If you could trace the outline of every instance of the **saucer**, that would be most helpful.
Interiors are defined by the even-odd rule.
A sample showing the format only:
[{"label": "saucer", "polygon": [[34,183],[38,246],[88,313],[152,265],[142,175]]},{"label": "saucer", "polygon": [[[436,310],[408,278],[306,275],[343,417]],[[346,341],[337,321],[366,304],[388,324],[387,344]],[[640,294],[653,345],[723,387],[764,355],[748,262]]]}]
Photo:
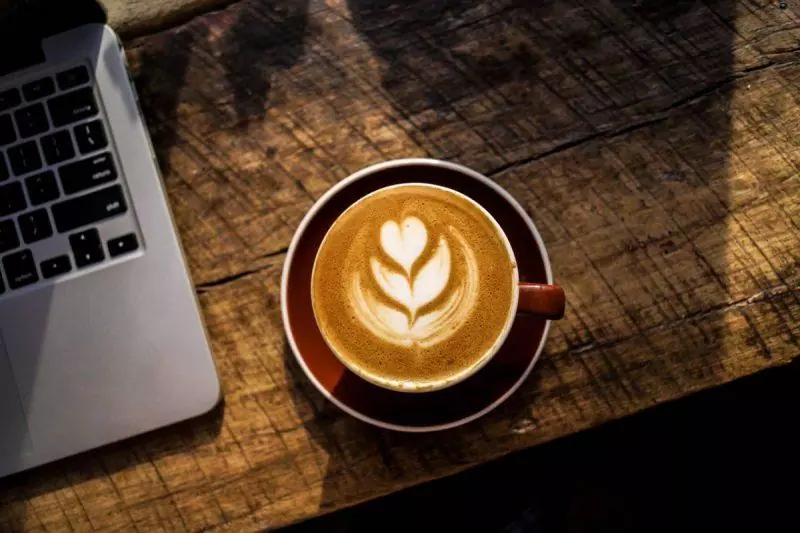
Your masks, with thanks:
[{"label": "saucer", "polygon": [[344,411],[365,422],[389,429],[408,432],[426,432],[448,429],[468,423],[493,410],[517,390],[532,370],[543,348],[551,321],[529,315],[517,314],[507,340],[490,362],[468,379],[443,390],[415,394],[389,390],[369,383],[347,369],[330,350],[316,324],[311,303],[311,274],[317,251],[326,233],[336,219],[356,200],[383,187],[407,182],[428,183],[442,186],[461,192],[483,206],[506,232],[518,262],[520,281],[552,283],[549,260],[539,233],[520,205],[504,190],[487,178],[463,166],[436,160],[407,159],[383,163],[364,169],[337,184],[316,203],[302,221],[291,243],[284,266],[281,287],[282,315],[287,338],[297,361],[309,379],[324,396]]}]

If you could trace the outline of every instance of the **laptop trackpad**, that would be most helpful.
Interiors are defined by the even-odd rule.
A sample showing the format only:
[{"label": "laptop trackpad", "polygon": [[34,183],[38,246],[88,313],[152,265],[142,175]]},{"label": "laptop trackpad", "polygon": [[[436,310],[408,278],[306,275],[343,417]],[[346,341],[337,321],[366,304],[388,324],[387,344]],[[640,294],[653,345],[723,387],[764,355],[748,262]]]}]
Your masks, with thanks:
[{"label": "laptop trackpad", "polygon": [[3,467],[9,466],[16,462],[22,457],[32,452],[32,442],[28,429],[21,400],[1,331],[0,332],[0,472],[7,469]]}]

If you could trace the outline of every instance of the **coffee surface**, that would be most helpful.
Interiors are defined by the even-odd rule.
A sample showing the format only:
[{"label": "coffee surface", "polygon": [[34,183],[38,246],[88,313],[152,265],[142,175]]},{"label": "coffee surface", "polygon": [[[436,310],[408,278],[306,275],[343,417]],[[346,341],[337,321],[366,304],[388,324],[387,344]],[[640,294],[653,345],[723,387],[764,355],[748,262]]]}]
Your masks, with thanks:
[{"label": "coffee surface", "polygon": [[312,279],[313,306],[319,327],[333,349],[351,364],[378,381],[423,387],[460,374],[479,362],[494,346],[506,327],[515,292],[515,267],[503,238],[487,215],[469,200],[447,189],[421,185],[404,185],[381,190],[363,199],[345,212],[331,227],[318,253]]}]

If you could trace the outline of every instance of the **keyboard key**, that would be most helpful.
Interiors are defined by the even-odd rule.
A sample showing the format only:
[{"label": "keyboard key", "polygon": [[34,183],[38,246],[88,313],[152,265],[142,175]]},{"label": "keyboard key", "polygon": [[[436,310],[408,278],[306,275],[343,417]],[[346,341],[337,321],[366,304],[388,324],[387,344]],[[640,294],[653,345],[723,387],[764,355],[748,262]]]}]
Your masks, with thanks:
[{"label": "keyboard key", "polygon": [[132,252],[138,249],[138,242],[136,234],[133,233],[109,240],[108,245],[109,253],[112,258],[128,253]]},{"label": "keyboard key", "polygon": [[10,114],[6,114],[4,115],[0,115],[0,146],[4,146],[9,144],[15,141],[17,137],[16,132],[15,132]]},{"label": "keyboard key", "polygon": [[3,91],[0,91],[0,111],[4,111],[13,108],[21,103],[21,99],[19,91],[15,88],[14,88]]},{"label": "keyboard key", "polygon": [[11,289],[17,289],[31,284],[37,282],[39,278],[33,256],[30,250],[22,250],[3,257],[2,262],[8,283]]},{"label": "keyboard key", "polygon": [[78,66],[59,73],[56,76],[58,85],[61,90],[66,90],[87,83],[89,80],[89,74],[87,68],[84,66]]},{"label": "keyboard key", "polygon": [[14,116],[21,138],[27,138],[44,132],[49,129],[49,125],[43,104],[38,103],[14,111]]},{"label": "keyboard key", "polygon": [[22,86],[22,91],[26,101],[33,101],[48,96],[55,93],[55,83],[51,77],[47,77],[27,83]]},{"label": "keyboard key", "polygon": [[4,253],[14,249],[20,246],[20,242],[14,223],[12,219],[8,219],[0,221],[0,253]]},{"label": "keyboard key", "polygon": [[79,150],[83,154],[95,151],[104,148],[108,145],[108,141],[104,129],[101,119],[90,122],[79,125],[74,128],[75,137]]},{"label": "keyboard key", "polygon": [[0,154],[0,182],[6,181],[10,177],[10,173],[7,165],[5,161],[5,157],[1,151]]},{"label": "keyboard key", "polygon": [[18,222],[23,239],[26,244],[30,244],[49,237],[53,235],[53,229],[51,225],[48,213],[45,209],[40,209],[23,214],[18,218]]},{"label": "keyboard key", "polygon": [[89,194],[61,202],[52,206],[52,211],[57,229],[60,234],[80,227],[94,223],[123,214],[127,211],[127,205],[120,185],[115,185]]},{"label": "keyboard key", "polygon": [[72,158],[75,154],[75,150],[68,130],[63,130],[55,133],[43,136],[40,140],[41,147],[46,161],[50,166]]},{"label": "keyboard key", "polygon": [[59,174],[65,194],[72,194],[106,183],[114,181],[117,177],[117,172],[111,155],[108,151],[104,153],[65,165],[59,168]]},{"label": "keyboard key", "polygon": [[72,269],[71,261],[68,255],[63,255],[50,259],[41,262],[40,267],[42,275],[45,279],[50,279],[56,276],[70,272]]},{"label": "keyboard key", "polygon": [[58,199],[60,195],[54,172],[52,171],[46,171],[32,176],[26,179],[25,183],[29,199],[32,205],[38,205]]},{"label": "keyboard key", "polygon": [[0,217],[4,217],[13,214],[17,213],[25,209],[27,205],[21,184],[18,182],[13,182],[6,185],[0,186]]},{"label": "keyboard key", "polygon": [[42,161],[35,141],[29,141],[12,147],[8,149],[7,154],[11,167],[15,175],[18,176],[40,169],[42,166]]},{"label": "keyboard key", "polygon": [[85,118],[89,118],[97,114],[98,108],[91,87],[86,87],[52,98],[48,102],[48,106],[54,126],[59,127]]},{"label": "keyboard key", "polygon": [[69,240],[73,253],[77,267],[81,268],[104,261],[105,256],[99,234],[97,229],[93,228],[70,236]]}]

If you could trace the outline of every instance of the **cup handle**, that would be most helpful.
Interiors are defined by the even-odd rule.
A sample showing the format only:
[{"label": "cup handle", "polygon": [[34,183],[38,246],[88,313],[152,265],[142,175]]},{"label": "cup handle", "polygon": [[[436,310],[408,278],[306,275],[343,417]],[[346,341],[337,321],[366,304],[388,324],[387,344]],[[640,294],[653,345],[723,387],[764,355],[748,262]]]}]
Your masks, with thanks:
[{"label": "cup handle", "polygon": [[524,313],[532,314],[553,320],[559,319],[563,318],[565,310],[565,295],[564,291],[560,286],[525,282],[520,282],[519,290],[518,311]]}]

